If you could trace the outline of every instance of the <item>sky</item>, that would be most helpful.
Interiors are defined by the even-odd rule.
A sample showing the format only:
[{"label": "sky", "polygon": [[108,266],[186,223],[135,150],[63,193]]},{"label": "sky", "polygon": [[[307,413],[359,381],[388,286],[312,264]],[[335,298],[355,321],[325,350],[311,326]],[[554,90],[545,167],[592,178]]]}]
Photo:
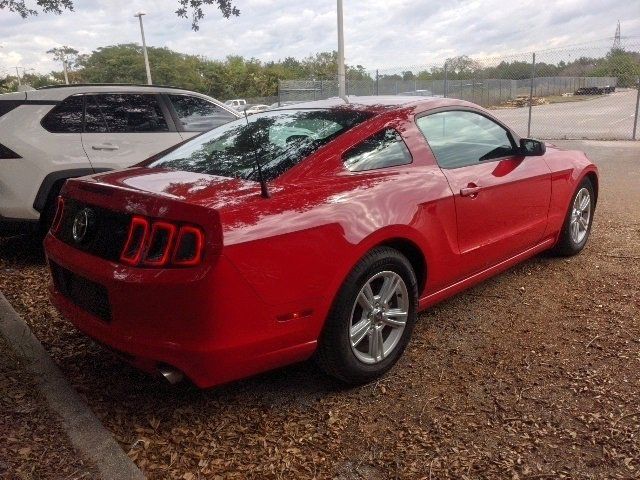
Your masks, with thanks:
[{"label": "sky", "polygon": [[[289,57],[302,58],[316,52],[336,50],[336,0],[234,0],[241,13],[240,17],[224,19],[216,7],[208,6],[199,32],[191,31],[190,20],[176,17],[178,0],[74,0],[75,11],[59,15],[42,13],[24,20],[16,14],[0,9],[0,74],[7,74],[15,65],[43,73],[61,69],[45,52],[55,46],[69,45],[86,54],[101,46],[141,41],[138,22],[133,13],[145,10],[144,25],[148,45],[168,48],[184,53],[201,55],[214,59],[222,59],[229,55],[240,55],[268,61]],[[345,41],[346,62],[351,65],[362,65],[369,69],[438,64],[448,57],[464,54],[476,57],[493,57],[575,44],[601,44],[603,39],[614,36],[617,20],[621,21],[623,36],[634,36],[635,46],[640,42],[640,9],[637,0],[441,0],[437,1],[411,0],[344,0]]]}]

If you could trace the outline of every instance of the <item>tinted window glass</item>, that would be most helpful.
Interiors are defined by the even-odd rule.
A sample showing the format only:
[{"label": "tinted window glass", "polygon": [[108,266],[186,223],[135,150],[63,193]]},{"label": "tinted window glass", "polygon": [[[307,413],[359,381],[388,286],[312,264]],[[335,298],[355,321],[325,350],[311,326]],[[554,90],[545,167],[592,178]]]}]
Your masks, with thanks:
[{"label": "tinted window glass", "polygon": [[206,131],[221,125],[237,118],[238,117],[224,109],[204,99],[188,95],[168,95],[171,102],[185,131]]},{"label": "tinted window glass", "polygon": [[80,133],[82,130],[83,100],[81,95],[76,95],[67,98],[51,110],[44,118],[41,125],[47,130],[54,133]]},{"label": "tinted window glass", "polygon": [[160,167],[211,174],[221,176],[257,180],[256,160],[260,162],[264,177],[268,179],[276,178],[322,146],[369,117],[368,113],[339,109],[283,110],[260,113],[228,123],[201,135],[150,164],[151,167]]},{"label": "tinted window glass", "polygon": [[434,114],[419,118],[416,123],[425,136],[441,168],[455,168],[475,164],[480,161],[493,159],[510,155],[515,153],[511,138],[507,131],[495,122],[479,114],[466,111],[448,111]]},{"label": "tinted window glass", "polygon": [[[152,132],[160,132],[169,130],[158,100],[157,96],[141,94],[107,94],[103,95],[87,95],[85,131],[91,133],[107,131],[113,133]],[[88,97],[92,97],[90,102]]]},{"label": "tinted window glass", "polygon": [[350,150],[343,156],[343,160],[347,169],[351,171],[362,171],[396,166],[408,164],[412,162],[412,158],[404,142],[398,133],[392,129],[387,129],[369,138]]}]

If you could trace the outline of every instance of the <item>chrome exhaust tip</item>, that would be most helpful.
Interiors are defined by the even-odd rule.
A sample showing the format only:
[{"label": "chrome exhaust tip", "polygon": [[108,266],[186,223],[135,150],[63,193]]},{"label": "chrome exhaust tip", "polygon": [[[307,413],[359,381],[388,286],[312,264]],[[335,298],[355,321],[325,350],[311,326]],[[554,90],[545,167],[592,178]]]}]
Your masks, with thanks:
[{"label": "chrome exhaust tip", "polygon": [[180,371],[174,368],[167,365],[163,365],[158,367],[159,372],[169,383],[173,385],[181,382],[184,378],[184,374]]}]

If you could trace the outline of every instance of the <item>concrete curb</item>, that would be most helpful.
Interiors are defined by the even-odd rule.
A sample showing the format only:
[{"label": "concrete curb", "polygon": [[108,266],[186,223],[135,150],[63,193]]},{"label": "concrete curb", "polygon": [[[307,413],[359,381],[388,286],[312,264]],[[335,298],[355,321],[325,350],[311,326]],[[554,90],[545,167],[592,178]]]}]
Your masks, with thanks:
[{"label": "concrete curb", "polygon": [[82,453],[95,464],[103,480],[144,480],[144,476],[131,459],[125,454],[111,434],[101,423],[82,399],[78,395],[26,324],[0,292],[0,333],[4,336],[11,347],[34,375],[36,383],[46,399],[50,409],[58,414],[67,433],[74,447]]}]

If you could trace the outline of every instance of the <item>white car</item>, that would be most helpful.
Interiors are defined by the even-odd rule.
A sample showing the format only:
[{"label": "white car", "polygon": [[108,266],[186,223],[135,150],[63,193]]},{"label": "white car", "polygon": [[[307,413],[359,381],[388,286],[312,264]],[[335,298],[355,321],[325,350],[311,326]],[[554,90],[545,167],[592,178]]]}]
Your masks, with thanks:
[{"label": "white car", "polygon": [[0,95],[0,235],[46,230],[55,212],[56,197],[66,179],[130,166],[205,131],[240,117],[237,111],[208,96],[185,90],[168,87],[121,85],[73,85]]},{"label": "white car", "polygon": [[233,100],[229,100],[225,101],[225,105],[234,109],[238,110],[242,110],[246,109],[247,105],[247,103],[245,99],[231,99]]},{"label": "white car", "polygon": [[257,105],[253,105],[247,108],[245,111],[248,115],[250,115],[258,113],[263,112],[270,109],[270,105],[259,104]]}]

